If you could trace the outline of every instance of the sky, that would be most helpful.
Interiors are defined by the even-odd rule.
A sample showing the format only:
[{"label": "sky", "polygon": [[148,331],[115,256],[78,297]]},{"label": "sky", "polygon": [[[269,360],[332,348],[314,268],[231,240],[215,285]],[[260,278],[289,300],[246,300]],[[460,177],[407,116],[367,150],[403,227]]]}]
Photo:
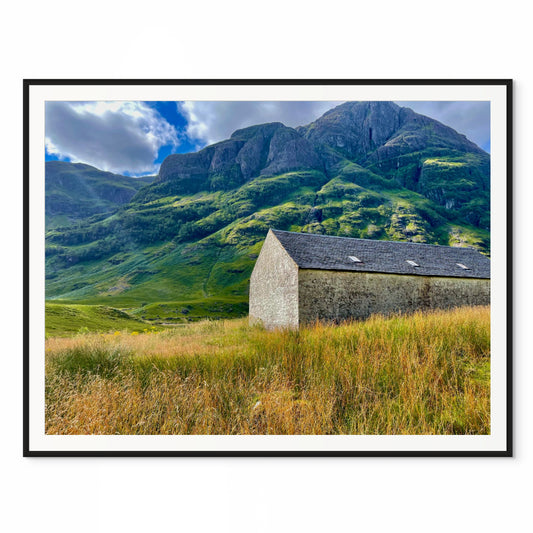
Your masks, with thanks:
[{"label": "sky", "polygon": [[[229,138],[235,130],[255,124],[278,121],[290,127],[304,125],[317,119],[325,112],[343,102],[319,101],[261,101],[189,101],[185,102],[159,101],[155,102],[127,101],[93,102],[50,101],[46,103],[45,136],[45,159],[87,163],[102,170],[132,176],[156,174],[162,161],[171,153],[185,153],[198,150],[209,144]],[[396,103],[440,121],[461,133],[490,153],[490,103],[478,101],[434,101],[400,102]]]}]

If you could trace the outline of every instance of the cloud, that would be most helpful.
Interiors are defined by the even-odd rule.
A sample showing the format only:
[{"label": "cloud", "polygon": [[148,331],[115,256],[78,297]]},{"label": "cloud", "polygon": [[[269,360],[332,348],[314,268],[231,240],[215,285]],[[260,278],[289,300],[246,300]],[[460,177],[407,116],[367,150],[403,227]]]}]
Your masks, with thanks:
[{"label": "cloud", "polygon": [[177,130],[170,124],[154,109],[145,103],[120,101],[108,102],[62,102],[47,101],[46,106],[46,149],[48,153],[59,158],[93,165],[100,169],[119,173],[144,174],[157,171],[157,167],[154,163],[160,147],[170,144],[176,147],[179,143]]},{"label": "cloud", "polygon": [[301,102],[293,101],[189,101],[178,103],[178,110],[186,119],[188,123],[186,130],[187,136],[201,146],[229,138],[235,130],[252,125],[270,122],[281,122],[287,126],[294,127],[307,124],[315,120],[326,111],[343,102],[319,101],[305,101]]},{"label": "cloud", "polygon": [[398,105],[411,108],[416,112],[428,116],[437,120],[463,134],[469,139],[485,150],[490,151],[490,102],[486,101],[430,101],[426,102],[422,101],[395,101]]}]

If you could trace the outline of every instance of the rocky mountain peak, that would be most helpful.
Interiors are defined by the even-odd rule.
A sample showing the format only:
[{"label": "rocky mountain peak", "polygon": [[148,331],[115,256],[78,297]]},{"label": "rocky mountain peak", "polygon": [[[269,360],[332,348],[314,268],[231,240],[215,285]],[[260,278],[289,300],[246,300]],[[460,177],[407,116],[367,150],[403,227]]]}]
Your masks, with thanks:
[{"label": "rocky mountain peak", "polygon": [[243,183],[254,177],[261,175],[272,175],[300,169],[323,169],[323,164],[312,144],[295,130],[277,122],[253,126],[235,131],[228,140],[211,145],[195,153],[170,155],[163,162],[160,169],[158,181],[174,181],[179,183],[183,192],[194,192],[207,189],[227,189]]},{"label": "rocky mountain peak", "polygon": [[401,107],[391,102],[346,102],[327,112],[315,122],[297,129],[303,136],[314,144],[327,146],[336,150],[347,158],[359,160],[378,147],[384,144],[401,126]]},{"label": "rocky mountain peak", "polygon": [[234,131],[229,139],[249,140],[252,138],[259,136],[265,138],[270,138],[274,133],[277,129],[287,127],[280,122],[274,122],[270,123],[267,123],[256,125],[251,126]]}]

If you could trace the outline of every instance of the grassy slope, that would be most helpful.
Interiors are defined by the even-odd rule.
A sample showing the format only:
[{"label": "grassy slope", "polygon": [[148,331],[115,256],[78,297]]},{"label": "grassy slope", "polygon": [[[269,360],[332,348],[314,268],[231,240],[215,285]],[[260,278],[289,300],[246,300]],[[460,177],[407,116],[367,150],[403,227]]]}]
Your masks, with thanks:
[{"label": "grassy slope", "polygon": [[121,330],[140,331],[150,327],[144,322],[131,316],[123,311],[105,306],[97,305],[65,305],[50,303],[46,303],[45,307],[46,321],[46,336],[67,336],[78,333],[91,331],[100,332],[104,332]]},{"label": "grassy slope", "polygon": [[161,333],[106,335],[79,335],[73,338],[50,338],[46,344],[46,433],[75,434],[488,434],[490,430],[490,320],[488,308],[465,308],[455,310],[388,318],[374,317],[366,321],[333,326],[315,325],[296,332],[284,331],[267,332],[257,327],[249,327],[244,320],[201,322]]},{"label": "grassy slope", "polygon": [[85,164],[79,164],[60,161],[48,161],[46,165],[46,229],[52,229],[70,226],[79,222],[80,219],[98,214],[111,212],[131,199],[140,188],[153,182],[154,176],[139,178],[134,178],[106,172]]},{"label": "grassy slope", "polygon": [[[134,202],[120,214],[82,229],[48,233],[47,296],[64,300],[125,306],[158,301],[194,301],[214,296],[222,301],[239,299],[246,302],[246,284],[262,241],[269,227],[299,231],[309,231],[357,237],[410,240],[442,244],[450,244],[453,227],[456,240],[485,248],[489,242],[487,232],[449,218],[426,198],[351,164],[330,181],[317,172],[296,172],[270,178],[255,179],[235,191],[167,197]],[[313,208],[320,212],[320,221],[308,216]]]}]

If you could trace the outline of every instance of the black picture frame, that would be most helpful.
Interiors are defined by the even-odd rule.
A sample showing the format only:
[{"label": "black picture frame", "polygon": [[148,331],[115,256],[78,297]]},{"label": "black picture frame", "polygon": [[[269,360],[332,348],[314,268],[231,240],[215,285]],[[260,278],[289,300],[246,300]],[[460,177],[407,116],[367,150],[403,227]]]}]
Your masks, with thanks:
[{"label": "black picture frame", "polygon": [[[23,456],[28,457],[202,457],[210,456],[229,457],[509,457],[513,455],[513,216],[513,82],[509,79],[279,79],[120,79],[24,79],[23,85],[23,283]],[[451,449],[413,450],[367,450],[283,450],[261,449],[234,450],[222,449],[218,450],[118,449],[41,449],[31,445],[31,395],[39,392],[31,390],[31,346],[30,337],[41,324],[34,324],[30,314],[33,286],[30,274],[33,257],[30,241],[30,235],[36,222],[32,217],[30,202],[32,182],[30,158],[33,147],[31,143],[31,117],[34,110],[31,104],[31,90],[40,87],[73,87],[77,86],[97,87],[108,86],[126,87],[131,86],[201,86],[276,87],[291,86],[300,87],[319,86],[330,87],[334,86],[425,87],[500,87],[505,91],[505,148],[506,152],[505,169],[505,224],[506,279],[500,281],[505,284],[506,295],[505,382],[505,445],[499,449],[482,450]]]}]

